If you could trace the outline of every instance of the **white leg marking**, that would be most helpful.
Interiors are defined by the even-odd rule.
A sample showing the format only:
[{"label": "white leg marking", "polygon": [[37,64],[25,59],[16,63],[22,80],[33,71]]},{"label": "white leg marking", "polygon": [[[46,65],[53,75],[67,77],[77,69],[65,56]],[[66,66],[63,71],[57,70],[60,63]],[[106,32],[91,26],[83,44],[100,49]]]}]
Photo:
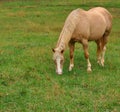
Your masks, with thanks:
[{"label": "white leg marking", "polygon": [[69,68],[69,72],[70,70],[71,72],[74,66],[74,64],[70,64]]},{"label": "white leg marking", "polygon": [[97,59],[97,62],[100,66],[101,64],[101,56],[99,55]]},{"label": "white leg marking", "polygon": [[91,72],[92,71],[91,66],[91,64],[88,58],[87,60],[87,72]]},{"label": "white leg marking", "polygon": [[104,59],[106,48],[107,47],[104,47],[102,53],[101,60],[101,64],[104,68]]}]

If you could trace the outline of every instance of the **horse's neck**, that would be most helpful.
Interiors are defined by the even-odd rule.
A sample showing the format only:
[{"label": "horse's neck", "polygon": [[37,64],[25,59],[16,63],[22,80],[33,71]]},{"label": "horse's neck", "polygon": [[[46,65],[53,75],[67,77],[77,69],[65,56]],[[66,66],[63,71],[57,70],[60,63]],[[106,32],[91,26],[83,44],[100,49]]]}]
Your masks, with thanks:
[{"label": "horse's neck", "polygon": [[66,46],[64,42],[65,41],[60,41],[59,43],[58,41],[56,48],[60,51],[65,50]]},{"label": "horse's neck", "polygon": [[64,29],[61,33],[57,43],[57,47],[56,45],[57,49],[59,49],[61,52],[61,50],[65,50],[65,49],[67,46],[71,37],[71,36],[70,32],[69,32],[65,30]]},{"label": "horse's neck", "polygon": [[71,38],[75,28],[76,24],[74,23],[75,19],[74,21],[75,17],[72,21],[71,18],[68,18],[67,21],[66,21],[61,33],[59,37],[58,42],[56,47],[60,49],[61,51],[61,49],[64,50],[67,46]]}]

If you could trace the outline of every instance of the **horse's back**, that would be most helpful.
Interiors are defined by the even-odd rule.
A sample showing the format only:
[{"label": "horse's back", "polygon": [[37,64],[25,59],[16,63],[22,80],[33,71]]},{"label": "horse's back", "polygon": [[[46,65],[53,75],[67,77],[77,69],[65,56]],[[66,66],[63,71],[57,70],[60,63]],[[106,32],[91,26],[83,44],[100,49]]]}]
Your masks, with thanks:
[{"label": "horse's back", "polygon": [[104,14],[98,13],[98,11],[94,9],[94,10],[92,9],[88,11],[83,10],[79,9],[75,10],[70,14],[73,15],[72,13],[76,14],[77,16],[77,17],[76,21],[73,22],[77,23],[76,26],[75,33],[74,31],[73,37],[79,38],[81,40],[83,38],[85,38],[89,40],[95,40],[101,37],[102,37],[102,36],[104,33],[106,29],[107,25],[106,26],[106,21],[103,15]]},{"label": "horse's back", "polygon": [[87,11],[86,11],[82,9],[77,9],[72,11],[68,16],[65,22],[63,30],[64,29],[66,31],[70,32],[72,36],[71,38],[73,38],[77,40],[82,40],[82,38],[85,38],[89,40],[96,40],[100,38],[104,35],[106,31],[110,32],[112,25],[112,17],[110,13],[104,8],[100,7],[95,7],[97,8],[93,8]]}]

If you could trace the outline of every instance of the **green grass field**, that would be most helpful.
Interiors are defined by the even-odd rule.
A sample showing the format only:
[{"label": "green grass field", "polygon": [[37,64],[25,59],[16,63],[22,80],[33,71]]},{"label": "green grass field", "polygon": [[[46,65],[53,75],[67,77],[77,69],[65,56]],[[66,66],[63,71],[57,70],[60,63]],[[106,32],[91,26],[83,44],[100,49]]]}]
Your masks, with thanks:
[{"label": "green grass field", "polygon": [[[0,112],[120,112],[120,0],[70,0],[28,0],[15,0],[11,2],[9,0],[8,2],[0,1]],[[65,52],[65,60],[63,74],[64,75],[60,76],[56,75],[55,70],[55,66],[52,59],[52,51],[51,49],[55,47],[57,41],[65,20],[67,16],[73,9],[80,8],[87,9],[85,10],[96,6],[104,6],[112,13],[113,17],[113,28],[107,45],[107,49],[105,59],[105,66],[104,68],[97,65],[96,58],[96,44],[93,42],[89,43],[89,48],[90,58],[92,65],[93,73],[86,73],[86,67],[87,65],[84,56],[82,47],[80,44],[76,44],[75,55],[75,67],[72,72],[68,72],[69,60],[69,53],[68,48]]]}]

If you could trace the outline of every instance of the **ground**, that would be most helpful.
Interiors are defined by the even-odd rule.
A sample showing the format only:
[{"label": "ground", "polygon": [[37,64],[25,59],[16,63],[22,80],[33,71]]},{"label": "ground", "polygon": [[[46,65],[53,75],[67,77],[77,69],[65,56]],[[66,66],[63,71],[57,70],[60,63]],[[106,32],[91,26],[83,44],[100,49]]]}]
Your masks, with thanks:
[{"label": "ground", "polygon": [[[120,48],[120,1],[108,0],[94,0],[81,0],[60,0],[62,1],[54,0],[38,0],[34,1],[30,0],[22,1],[17,0],[11,1],[10,0],[6,2],[2,1],[0,3],[0,112],[119,112],[120,110]],[[75,68],[70,72],[68,71],[69,63],[69,53],[68,48],[65,52],[65,61],[64,68],[62,76],[58,76],[55,72],[55,66],[52,59],[52,51],[51,49],[55,47],[57,41],[65,20],[67,16],[73,9],[80,8],[87,9],[85,10],[97,6],[102,6],[106,8],[110,11],[113,16],[113,28],[108,41],[106,54],[105,57],[105,68],[101,67],[97,64],[96,57],[96,44],[93,42],[89,43],[90,58],[93,70],[90,74],[86,72],[87,65],[84,56],[82,47],[80,44],[76,44],[75,55]]]}]

